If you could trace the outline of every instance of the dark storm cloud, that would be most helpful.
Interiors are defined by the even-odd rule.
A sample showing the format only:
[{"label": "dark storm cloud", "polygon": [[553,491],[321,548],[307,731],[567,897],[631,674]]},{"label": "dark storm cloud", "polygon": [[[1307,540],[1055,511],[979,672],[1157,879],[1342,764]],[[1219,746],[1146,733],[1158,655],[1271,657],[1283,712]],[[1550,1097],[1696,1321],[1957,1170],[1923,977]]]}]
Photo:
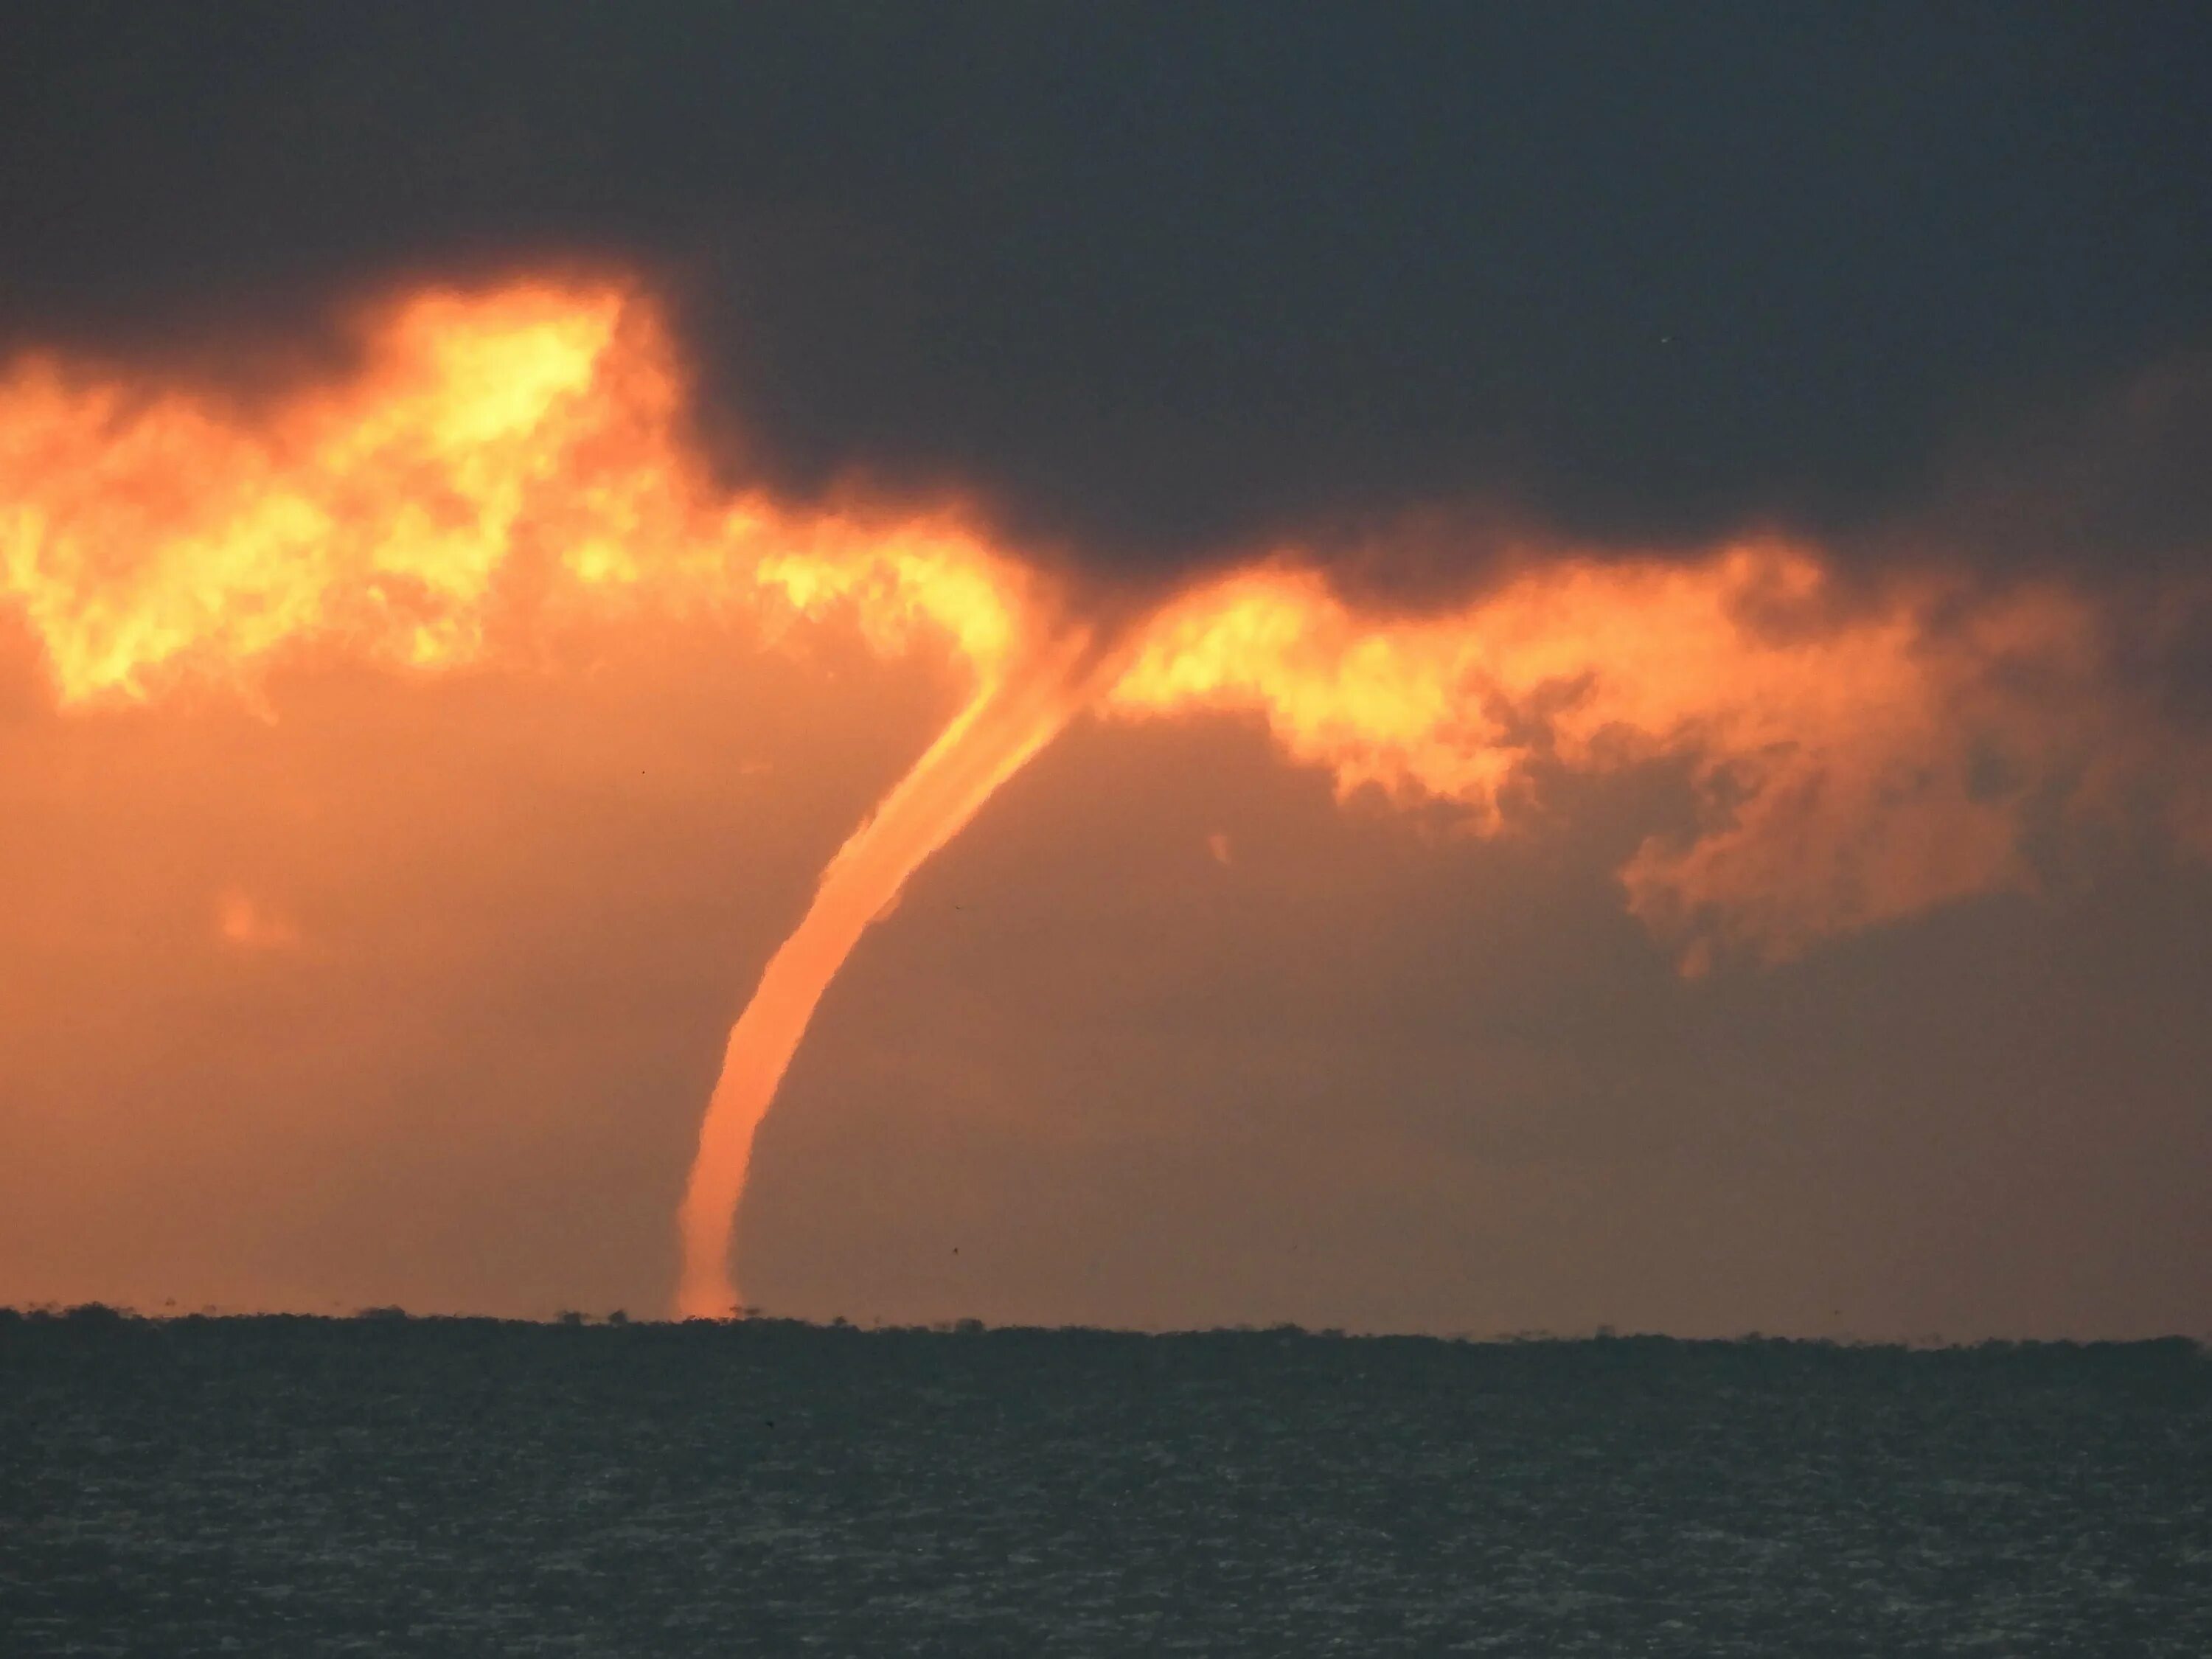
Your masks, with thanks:
[{"label": "dark storm cloud", "polygon": [[[982,490],[1022,532],[1127,562],[1172,563],[1296,525],[1358,532],[1423,503],[1483,500],[1596,537],[1687,539],[1762,516],[1842,531],[1916,508],[1963,437],[2063,414],[2173,354],[2212,344],[2212,50],[2185,9],[2082,6],[16,6],[0,27],[0,326],[9,338],[172,344],[312,310],[377,274],[566,251],[640,262],[678,294],[717,408],[752,435],[754,463],[799,488],[857,469],[899,487],[956,481]],[[2202,489],[2130,503],[2159,545],[2203,545]],[[2125,561],[2125,537],[2067,550],[2071,560]]]}]

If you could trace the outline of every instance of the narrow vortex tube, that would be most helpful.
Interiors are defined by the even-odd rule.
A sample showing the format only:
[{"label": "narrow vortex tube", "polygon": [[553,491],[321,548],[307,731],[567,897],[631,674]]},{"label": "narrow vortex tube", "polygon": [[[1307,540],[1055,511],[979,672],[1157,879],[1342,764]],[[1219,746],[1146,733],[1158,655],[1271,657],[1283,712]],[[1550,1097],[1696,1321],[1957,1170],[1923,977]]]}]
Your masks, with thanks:
[{"label": "narrow vortex tube", "polygon": [[833,858],[802,921],[774,955],[728,1039],[720,1075],[708,1103],[678,1220],[684,1257],[676,1307],[679,1317],[727,1318],[743,1310],[730,1258],[736,1213],[745,1186],[756,1134],[822,994],[870,923],[887,910],[917,867],[959,831],[997,788],[1052,739],[1083,706],[1097,657],[1087,634],[1056,640],[1006,673],[988,680]]}]

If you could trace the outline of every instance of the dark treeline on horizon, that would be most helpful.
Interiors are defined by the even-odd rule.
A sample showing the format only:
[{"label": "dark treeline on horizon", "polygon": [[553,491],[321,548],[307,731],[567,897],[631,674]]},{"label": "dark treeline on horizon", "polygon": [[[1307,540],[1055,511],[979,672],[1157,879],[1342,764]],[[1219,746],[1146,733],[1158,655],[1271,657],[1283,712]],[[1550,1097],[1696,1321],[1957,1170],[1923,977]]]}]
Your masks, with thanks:
[{"label": "dark treeline on horizon", "polygon": [[1091,1351],[1099,1348],[1321,1352],[1337,1348],[1364,1353],[1454,1353],[1500,1359],[1601,1366],[1722,1364],[1807,1369],[1903,1359],[1976,1364],[2133,1365],[2197,1380],[2212,1392],[2212,1344],[2185,1334],[2134,1340],[1998,1339],[1954,1343],[1933,1335],[1907,1340],[1809,1338],[1748,1332],[1735,1336],[1686,1338],[1653,1333],[1531,1331],[1486,1335],[1313,1330],[1290,1323],[1152,1331],[1089,1326],[989,1325],[973,1318],[910,1325],[822,1322],[761,1314],[725,1321],[643,1319],[617,1310],[602,1317],[567,1311],[544,1322],[470,1315],[412,1314],[397,1306],[373,1306],[339,1315],[291,1312],[144,1312],[92,1304],[0,1308],[0,1356],[13,1337],[25,1343],[142,1337],[380,1346],[419,1344],[426,1356],[445,1343],[486,1347],[569,1340],[577,1331],[656,1348],[675,1344],[691,1352],[734,1347],[765,1356],[921,1343],[947,1349],[979,1341],[1007,1352]]}]

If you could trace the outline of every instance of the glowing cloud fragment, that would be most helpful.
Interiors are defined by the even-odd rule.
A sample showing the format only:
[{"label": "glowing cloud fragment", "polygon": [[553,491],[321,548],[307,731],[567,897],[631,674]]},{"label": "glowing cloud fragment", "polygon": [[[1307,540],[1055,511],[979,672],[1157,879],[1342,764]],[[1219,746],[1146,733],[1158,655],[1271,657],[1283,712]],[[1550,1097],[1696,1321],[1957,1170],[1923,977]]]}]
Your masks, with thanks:
[{"label": "glowing cloud fragment", "polygon": [[301,939],[296,926],[285,915],[238,889],[225,891],[217,901],[215,933],[226,945],[245,952],[288,951],[298,947]]}]

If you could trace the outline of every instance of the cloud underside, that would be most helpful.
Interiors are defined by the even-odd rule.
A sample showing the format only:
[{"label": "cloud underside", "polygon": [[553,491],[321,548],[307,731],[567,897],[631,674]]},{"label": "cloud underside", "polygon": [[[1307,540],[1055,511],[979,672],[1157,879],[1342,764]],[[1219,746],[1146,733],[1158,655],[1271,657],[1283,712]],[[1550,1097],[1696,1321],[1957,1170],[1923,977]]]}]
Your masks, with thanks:
[{"label": "cloud underside", "polygon": [[[802,496],[861,475],[895,492],[957,490],[988,504],[1012,541],[1115,578],[1237,559],[1290,536],[1349,554],[1417,510],[1478,504],[1575,542],[1697,548],[1761,523],[1878,556],[1863,532],[1923,509],[1976,456],[2015,489],[2045,476],[2048,444],[2156,368],[2212,345],[2212,139],[2197,115],[2208,47],[2148,13],[1921,8],[1850,15],[1591,5],[1540,9],[966,6],[930,10],[789,5],[651,12],[580,6],[381,7],[361,15],[249,5],[213,20],[155,6],[94,6],[10,21],[0,101],[1,331],[15,342],[165,351],[251,382],[343,345],[320,329],[333,298],[406,280],[566,258],[646,270],[672,303],[720,464]],[[2206,519],[2202,392],[2082,486],[2098,510],[1960,543],[1992,563],[2057,561],[2099,572],[2201,560]],[[1389,537],[1368,575],[1420,593],[1463,580],[1493,553],[1480,537]]]}]

